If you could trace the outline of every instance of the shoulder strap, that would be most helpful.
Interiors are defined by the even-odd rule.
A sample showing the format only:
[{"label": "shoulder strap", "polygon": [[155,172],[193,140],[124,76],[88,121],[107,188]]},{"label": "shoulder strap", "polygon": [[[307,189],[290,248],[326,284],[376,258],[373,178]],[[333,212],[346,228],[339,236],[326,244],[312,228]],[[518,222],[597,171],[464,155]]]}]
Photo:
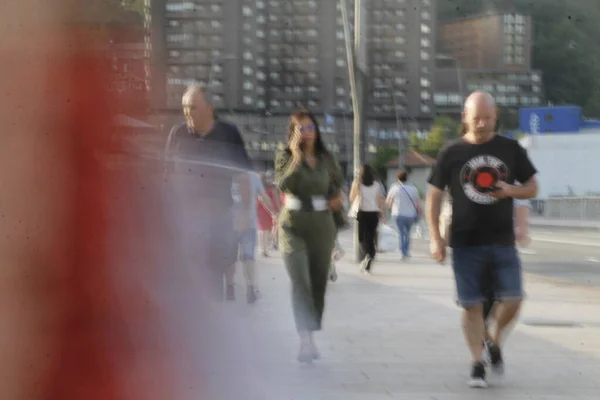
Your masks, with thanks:
[{"label": "shoulder strap", "polygon": [[413,199],[410,195],[406,189],[403,184],[399,184],[399,185],[402,189],[404,192],[408,197],[410,201],[413,206],[413,207],[417,213],[419,212],[417,207]]},{"label": "shoulder strap", "polygon": [[166,162],[171,152],[171,148],[175,140],[175,135],[176,137],[177,132],[181,126],[182,125],[176,125],[171,128],[171,129],[167,138],[167,140],[164,151],[164,158]]}]

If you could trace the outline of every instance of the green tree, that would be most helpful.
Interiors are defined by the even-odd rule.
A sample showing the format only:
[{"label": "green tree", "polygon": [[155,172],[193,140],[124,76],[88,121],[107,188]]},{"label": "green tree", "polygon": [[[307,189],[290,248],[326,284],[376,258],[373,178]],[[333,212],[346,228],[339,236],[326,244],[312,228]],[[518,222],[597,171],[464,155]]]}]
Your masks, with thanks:
[{"label": "green tree", "polygon": [[398,157],[399,152],[397,147],[380,147],[374,155],[371,165],[375,170],[381,180],[385,182],[387,175],[387,164],[392,161]]},{"label": "green tree", "polygon": [[504,107],[499,107],[498,112],[497,132],[503,132],[517,129],[519,126],[519,116],[518,111],[514,110]]},{"label": "green tree", "polygon": [[450,140],[458,137],[459,131],[460,123],[447,116],[438,116],[435,119],[431,129],[427,136],[421,138],[416,134],[411,134],[410,139],[411,146],[418,152],[434,157],[436,157],[440,149]]},{"label": "green tree", "polygon": [[78,23],[83,23],[90,27],[105,28],[109,28],[116,25],[123,26],[143,26],[144,8],[143,0],[86,0],[80,3],[79,13],[76,16]]}]

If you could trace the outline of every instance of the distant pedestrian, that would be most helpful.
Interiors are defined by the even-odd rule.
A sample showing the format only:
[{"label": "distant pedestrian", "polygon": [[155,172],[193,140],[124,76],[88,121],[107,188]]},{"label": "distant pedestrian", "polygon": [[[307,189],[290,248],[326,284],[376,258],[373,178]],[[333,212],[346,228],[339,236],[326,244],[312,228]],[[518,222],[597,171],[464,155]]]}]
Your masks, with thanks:
[{"label": "distant pedestrian", "polygon": [[359,243],[364,257],[361,264],[361,273],[370,274],[376,253],[376,239],[379,222],[383,220],[383,214],[385,207],[385,199],[382,192],[382,187],[380,183],[375,180],[375,176],[373,168],[368,163],[361,166],[357,179],[352,184],[349,198],[352,203],[356,203]]},{"label": "distant pedestrian", "polygon": [[268,197],[273,208],[273,212],[270,211],[264,201],[260,201],[257,205],[259,236],[259,245],[262,256],[267,257],[269,256],[269,252],[274,246],[275,239],[273,233],[276,229],[276,219],[281,207],[280,193],[273,181],[273,171],[268,171],[262,175],[262,180]]},{"label": "distant pedestrian", "polygon": [[399,233],[399,237],[400,241],[399,246],[403,260],[408,260],[411,256],[410,252],[411,232],[413,226],[418,220],[422,214],[418,189],[414,185],[407,183],[408,175],[407,171],[400,171],[397,175],[397,180],[391,187],[387,196],[386,202],[391,209],[392,218],[395,220]]}]

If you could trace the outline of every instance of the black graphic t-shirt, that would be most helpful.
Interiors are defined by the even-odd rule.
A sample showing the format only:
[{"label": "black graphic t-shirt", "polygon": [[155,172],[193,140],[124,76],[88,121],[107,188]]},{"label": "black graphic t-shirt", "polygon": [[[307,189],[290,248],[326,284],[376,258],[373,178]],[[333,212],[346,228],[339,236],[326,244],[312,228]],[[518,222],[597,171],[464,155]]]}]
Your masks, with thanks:
[{"label": "black graphic t-shirt", "polygon": [[450,143],[440,151],[437,163],[430,176],[429,183],[441,190],[448,188],[453,201],[452,206],[451,247],[458,247],[492,245],[514,245],[515,241],[513,217],[513,199],[496,199],[490,196],[492,189],[499,180],[510,184],[526,182],[536,174],[536,170],[529,158],[526,151],[517,141],[497,135],[489,142],[481,144],[471,144],[461,138]]}]

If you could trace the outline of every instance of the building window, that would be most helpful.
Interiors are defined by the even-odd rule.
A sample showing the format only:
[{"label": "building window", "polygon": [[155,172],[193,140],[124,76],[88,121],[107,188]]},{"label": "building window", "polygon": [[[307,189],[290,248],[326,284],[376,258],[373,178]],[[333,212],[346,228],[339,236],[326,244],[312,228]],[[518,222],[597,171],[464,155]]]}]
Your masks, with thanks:
[{"label": "building window", "polygon": [[243,88],[246,90],[252,90],[254,87],[253,83],[249,81],[245,81],[243,85]]},{"label": "building window", "polygon": [[259,38],[264,38],[265,36],[265,35],[264,31],[260,30],[257,30],[256,35]]},{"label": "building window", "polygon": [[430,54],[425,51],[421,51],[421,59],[425,61],[430,59]]},{"label": "building window", "polygon": [[427,105],[421,105],[421,111],[424,113],[430,113],[431,111],[430,107]]},{"label": "building window", "polygon": [[248,52],[245,52],[243,56],[244,60],[253,60],[253,55],[252,53],[247,51]]},{"label": "building window", "polygon": [[423,11],[421,14],[422,19],[427,20],[431,19],[431,15],[427,11]]},{"label": "building window", "polygon": [[266,18],[262,15],[261,15],[257,17],[256,20],[259,24],[262,24],[266,23]]},{"label": "building window", "polygon": [[396,36],[394,40],[396,44],[404,44],[405,42],[405,38],[402,36]]},{"label": "building window", "polygon": [[431,43],[430,44],[430,40],[427,38],[422,38],[421,41],[421,46],[424,48],[429,48]]},{"label": "building window", "polygon": [[244,104],[247,105],[251,105],[253,102],[253,98],[249,96],[244,96],[243,99]]},{"label": "building window", "polygon": [[399,32],[400,31],[405,29],[405,27],[402,23],[398,23],[397,25],[396,23],[396,28]]},{"label": "building window", "polygon": [[265,5],[263,1],[257,1],[256,4],[257,9],[264,9],[265,7]]},{"label": "building window", "polygon": [[251,76],[253,74],[253,70],[252,68],[248,66],[244,66],[243,69],[243,71],[244,75],[249,76]]},{"label": "building window", "polygon": [[430,87],[431,83],[430,82],[427,78],[421,78],[421,82],[420,80],[421,87]]},{"label": "building window", "polygon": [[336,31],[336,35],[337,39],[342,40],[346,37],[345,36],[344,33],[345,32],[337,30],[339,31]]},{"label": "building window", "polygon": [[251,17],[253,14],[253,12],[251,8],[247,6],[244,6],[242,10],[243,15],[246,17]]},{"label": "building window", "polygon": [[211,27],[217,29],[222,27],[220,26],[222,26],[220,22],[216,20],[212,20],[214,21],[211,21]]},{"label": "building window", "polygon": [[262,72],[257,72],[256,76],[257,80],[261,81],[265,81],[266,79],[266,74]]},{"label": "building window", "polygon": [[421,26],[421,33],[423,34],[427,34],[431,33],[431,28],[426,24],[422,23]]}]

